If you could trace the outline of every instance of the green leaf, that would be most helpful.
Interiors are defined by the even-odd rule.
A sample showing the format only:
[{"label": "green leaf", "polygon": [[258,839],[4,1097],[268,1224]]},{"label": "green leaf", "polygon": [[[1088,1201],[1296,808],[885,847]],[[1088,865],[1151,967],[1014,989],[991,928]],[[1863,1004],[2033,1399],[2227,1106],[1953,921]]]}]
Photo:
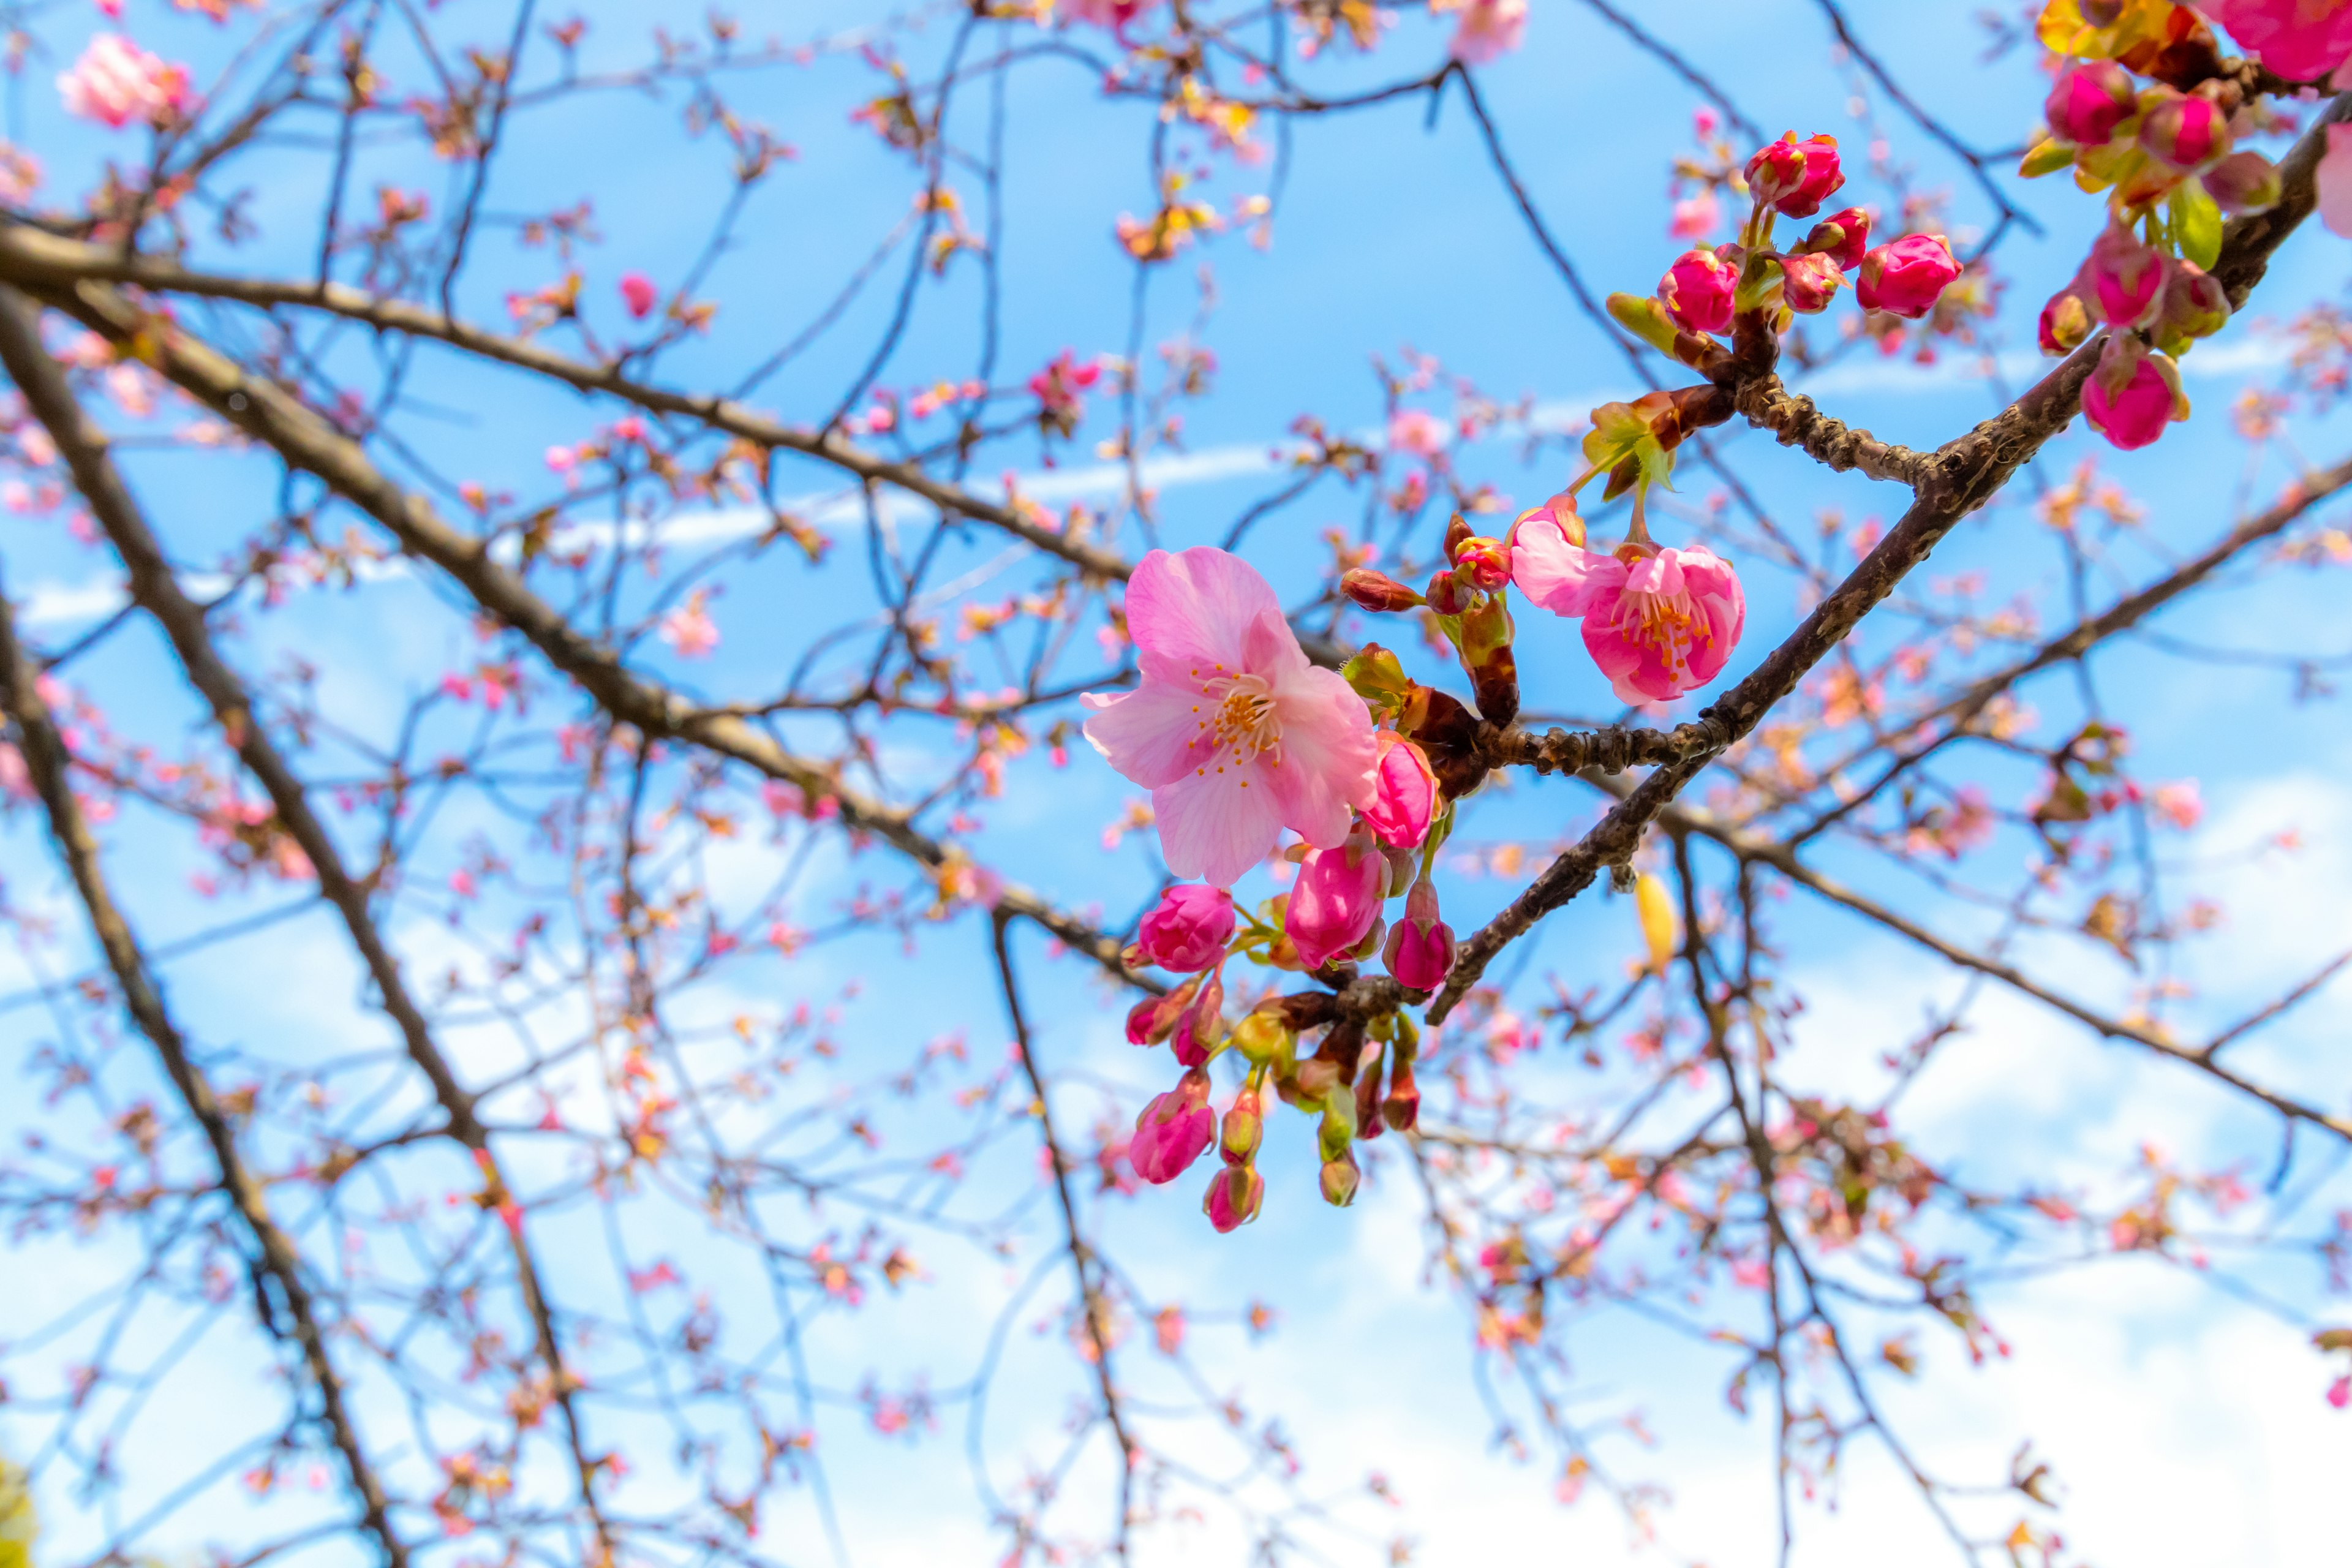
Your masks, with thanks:
[{"label": "green leaf", "polygon": [[2182,257],[2203,268],[2210,269],[2218,262],[2222,242],[2222,216],[2217,204],[2200,181],[2190,178],[2176,188],[2169,201],[2171,233]]},{"label": "green leaf", "polygon": [[1663,353],[1673,356],[1678,329],[1662,302],[1654,297],[1618,292],[1609,296],[1606,303],[1610,315],[1621,325]]},{"label": "green leaf", "polygon": [[2025,178],[2038,178],[2072,166],[2074,163],[2076,151],[2074,146],[2042,134],[2029,147],[2021,162],[2019,174]]}]

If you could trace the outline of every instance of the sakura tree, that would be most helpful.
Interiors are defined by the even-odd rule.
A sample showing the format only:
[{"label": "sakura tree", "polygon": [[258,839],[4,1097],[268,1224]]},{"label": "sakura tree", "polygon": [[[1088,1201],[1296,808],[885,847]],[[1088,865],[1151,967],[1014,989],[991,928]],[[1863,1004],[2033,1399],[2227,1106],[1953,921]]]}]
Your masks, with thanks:
[{"label": "sakura tree", "polygon": [[[2160,1279],[2256,1314],[2305,1416],[2352,1404],[2352,1097],[2329,1022],[2351,963],[2327,837],[2283,809],[2292,780],[2339,767],[2347,321],[2336,298],[2352,199],[2352,0],[2059,0],[2021,8],[1454,0],[957,0],[903,10],[368,0],[65,0],[8,8],[10,139],[0,149],[0,408],[5,1091],[0,1098],[0,1568],[170,1560],[504,1563],[1464,1560],[1434,1471],[1343,1429],[1469,1403],[1511,1483],[1647,1561],[1831,1561],[1858,1510],[1874,1551],[2042,1565],[2080,1562],[2069,1452],[1979,1392],[2019,1351],[2003,1311],[2049,1280]],[[1694,1385],[1745,1448],[1750,1508],[1677,1479],[1678,1388]],[[1439,1296],[1460,1309],[1442,1346],[1379,1316]]]}]

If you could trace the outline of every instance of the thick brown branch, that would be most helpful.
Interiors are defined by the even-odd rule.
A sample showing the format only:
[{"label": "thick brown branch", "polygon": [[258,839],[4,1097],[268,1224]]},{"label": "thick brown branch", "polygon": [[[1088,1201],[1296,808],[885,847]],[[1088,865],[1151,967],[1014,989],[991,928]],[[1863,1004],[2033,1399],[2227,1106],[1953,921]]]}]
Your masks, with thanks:
[{"label": "thick brown branch", "polygon": [[189,1053],[156,985],[146,955],[114,900],[101,868],[98,847],[69,783],[69,753],[38,689],[39,670],[16,637],[13,612],[0,593],[0,700],[15,725],[27,774],[45,807],[51,833],[132,1021],[152,1044],[187,1109],[206,1135],[226,1191],[260,1250],[259,1267],[276,1285],[311,1382],[320,1394],[322,1419],[359,1498],[364,1526],[381,1547],[391,1568],[407,1568],[408,1552],[391,1523],[386,1493],[361,1441],[341,1375],[331,1362],[316,1303],[304,1279],[301,1254],[270,1215],[263,1185],[243,1162],[229,1117]]},{"label": "thick brown branch", "polygon": [[1796,446],[1836,472],[1858,469],[1868,477],[1918,487],[1933,472],[1934,456],[1883,441],[1822,412],[1810,396],[1790,394],[1776,374],[1740,381],[1734,388],[1734,405],[1751,424],[1773,433],[1781,446]]}]

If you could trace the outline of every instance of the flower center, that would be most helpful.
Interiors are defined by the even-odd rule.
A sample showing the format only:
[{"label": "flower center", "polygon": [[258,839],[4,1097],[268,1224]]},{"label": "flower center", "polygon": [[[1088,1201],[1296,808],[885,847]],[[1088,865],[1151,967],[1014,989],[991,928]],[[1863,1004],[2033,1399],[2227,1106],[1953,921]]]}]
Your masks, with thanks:
[{"label": "flower center", "polygon": [[1211,765],[1221,773],[1228,763],[1236,767],[1264,753],[1274,752],[1269,765],[1278,765],[1281,731],[1276,701],[1271,683],[1260,675],[1230,673],[1218,664],[1206,674],[1196,668],[1192,673],[1204,701],[1194,706],[1199,733],[1189,744],[1208,749],[1209,758],[1195,773],[1205,773]]},{"label": "flower center", "polygon": [[1688,595],[1670,595],[1630,591],[1622,595],[1616,628],[1627,639],[1652,648],[1671,668],[1681,669],[1688,648],[1696,642],[1712,639],[1712,626]]}]

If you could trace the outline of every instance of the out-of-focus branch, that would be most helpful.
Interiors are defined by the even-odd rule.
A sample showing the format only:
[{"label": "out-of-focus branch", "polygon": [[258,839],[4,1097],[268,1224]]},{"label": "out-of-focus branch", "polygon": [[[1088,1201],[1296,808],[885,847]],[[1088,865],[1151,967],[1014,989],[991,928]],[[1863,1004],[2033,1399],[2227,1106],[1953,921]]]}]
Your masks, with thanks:
[{"label": "out-of-focus branch", "polygon": [[300,1253],[271,1215],[262,1184],[244,1163],[229,1117],[194,1061],[156,985],[146,955],[112,895],[100,863],[98,846],[70,784],[70,755],[38,689],[39,670],[16,635],[13,611],[0,592],[0,698],[14,726],[28,779],[44,805],[53,841],[68,871],[128,1012],[156,1052],[184,1104],[207,1138],[225,1190],[260,1249],[259,1268],[276,1285],[310,1380],[319,1392],[322,1420],[359,1498],[364,1528],[382,1548],[390,1568],[407,1568],[409,1552],[391,1522],[387,1495],[360,1437],[342,1377],[329,1353],[318,1306],[305,1280]]},{"label": "out-of-focus branch", "polygon": [[[157,319],[110,285],[84,280],[45,299],[118,345],[142,344],[159,372],[205,405],[272,449],[290,467],[312,474],[392,532],[405,551],[444,570],[493,618],[520,633],[610,714],[651,738],[674,739],[711,751],[798,788],[811,800],[834,800],[845,826],[873,833],[933,872],[950,867],[953,858],[946,846],[913,826],[908,812],[870,798],[734,715],[698,707],[630,668],[608,647],[586,636],[492,556],[485,545],[446,523],[424,499],[404,489],[378,468],[362,447],[275,383],[252,374],[198,338]],[[1128,984],[1156,990],[1157,983],[1124,965],[1118,941],[1021,886],[1005,884],[995,905],[1040,925]]]},{"label": "out-of-focus branch", "polygon": [[[125,564],[131,598],[162,626],[191,682],[209,703],[225,736],[271,801],[278,818],[309,860],[323,898],[336,910],[376,986],[378,1005],[400,1031],[407,1056],[425,1075],[446,1120],[448,1135],[471,1153],[496,1197],[510,1191],[474,1101],[437,1043],[370,910],[368,889],[349,873],[335,841],[310,805],[303,784],[274,745],[242,682],[214,648],[201,610],[182,593],[156,539],[110,456],[106,436],[79,406],[64,373],[39,341],[37,311],[12,289],[0,287],[0,361],[58,447],[90,510]],[[616,1544],[612,1525],[594,1492],[599,1464],[588,1450],[587,1436],[543,1282],[519,1213],[506,1226],[516,1265],[517,1281],[554,1397],[562,1411],[583,1502],[596,1532],[603,1563],[613,1563]]]}]

